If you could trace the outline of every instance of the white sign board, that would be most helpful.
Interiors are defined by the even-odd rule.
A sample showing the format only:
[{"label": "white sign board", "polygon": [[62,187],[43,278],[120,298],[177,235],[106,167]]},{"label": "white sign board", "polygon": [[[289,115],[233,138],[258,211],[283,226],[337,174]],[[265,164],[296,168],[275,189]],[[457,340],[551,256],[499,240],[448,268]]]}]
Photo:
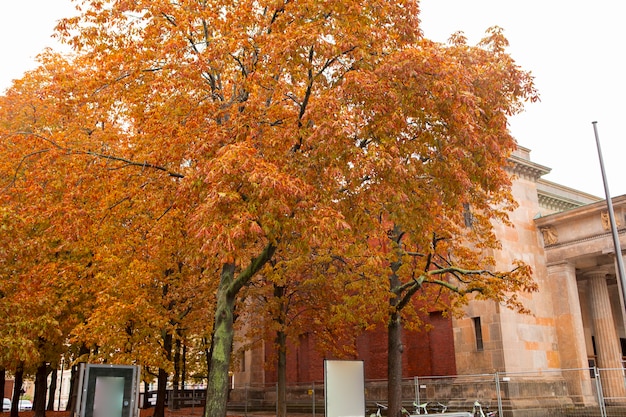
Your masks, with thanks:
[{"label": "white sign board", "polygon": [[364,373],[363,361],[335,360],[324,360],[325,373],[325,413],[326,417],[365,417],[365,396]]}]

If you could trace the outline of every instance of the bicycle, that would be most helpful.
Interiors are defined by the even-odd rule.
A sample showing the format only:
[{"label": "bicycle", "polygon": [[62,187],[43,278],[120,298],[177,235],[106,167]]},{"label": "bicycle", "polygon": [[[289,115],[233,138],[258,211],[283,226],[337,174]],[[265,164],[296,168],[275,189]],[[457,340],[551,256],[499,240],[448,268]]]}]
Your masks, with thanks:
[{"label": "bicycle", "polygon": [[472,414],[475,417],[497,417],[498,413],[498,411],[488,411],[488,409],[487,408],[487,413],[484,412],[481,403],[477,400],[476,400],[473,407]]},{"label": "bicycle", "polygon": [[416,414],[426,414],[433,413],[437,414],[441,413],[445,413],[448,407],[444,404],[438,401],[436,404],[434,404],[427,402],[418,405],[417,403],[413,402],[414,409]]},{"label": "bicycle", "polygon": [[420,413],[416,412],[416,414],[411,414],[405,407],[401,407],[401,413],[403,417],[405,416],[408,417],[415,417]]},{"label": "bicycle", "polygon": [[376,402],[377,411],[375,413],[371,413],[370,416],[371,417],[382,417],[381,409],[385,411],[388,407],[383,404]]},{"label": "bicycle", "polygon": [[[413,402],[414,409],[416,414],[428,414],[428,412],[427,408],[428,402],[418,404],[415,402]],[[423,413],[421,412],[420,411],[421,408],[423,411]]]},{"label": "bicycle", "polygon": [[[423,409],[423,414],[429,414],[429,409],[437,414],[441,413],[445,413],[447,409],[446,405],[439,402],[433,405],[429,408],[430,403],[426,402],[418,405],[414,401],[413,405],[415,408],[415,413],[411,414],[406,408],[402,407],[401,410],[402,415],[408,417],[414,417],[422,414],[419,409]],[[377,408],[375,412],[369,414],[369,417],[382,417],[382,411],[389,409],[386,405],[376,402],[375,404]],[[480,416],[483,417],[492,417],[490,416]]]},{"label": "bicycle", "polygon": [[441,414],[445,413],[448,407],[444,404],[438,401],[436,404],[432,405],[429,404],[429,407],[426,408],[429,409],[431,413]]}]

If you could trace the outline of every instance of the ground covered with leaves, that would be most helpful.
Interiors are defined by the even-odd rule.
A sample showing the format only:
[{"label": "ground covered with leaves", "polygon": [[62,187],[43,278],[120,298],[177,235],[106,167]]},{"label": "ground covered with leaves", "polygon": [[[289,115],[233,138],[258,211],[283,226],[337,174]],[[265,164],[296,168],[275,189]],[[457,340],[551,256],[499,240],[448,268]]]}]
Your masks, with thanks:
[{"label": "ground covered with leaves", "polygon": [[[184,408],[186,409],[174,410],[166,410],[165,415],[167,417],[183,417],[202,416],[203,408]],[[46,417],[70,417],[70,411],[46,411]],[[140,417],[153,417],[154,408],[148,409],[140,409]],[[25,411],[19,413],[19,417],[34,417],[34,411]],[[227,413],[229,417],[238,417],[240,414]],[[2,413],[0,416],[9,416],[9,413]]]}]

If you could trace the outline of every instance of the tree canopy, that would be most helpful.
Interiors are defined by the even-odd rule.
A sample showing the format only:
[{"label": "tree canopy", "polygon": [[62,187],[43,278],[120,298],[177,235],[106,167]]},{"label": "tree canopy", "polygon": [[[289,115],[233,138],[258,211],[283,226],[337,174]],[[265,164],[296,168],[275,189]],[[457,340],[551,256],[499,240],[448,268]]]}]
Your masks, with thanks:
[{"label": "tree canopy", "polygon": [[[61,21],[57,34],[74,49],[68,58],[48,51],[40,57],[41,66],[17,82],[0,101],[2,190],[3,248],[14,242],[34,251],[0,252],[6,261],[24,263],[1,272],[9,278],[32,268],[37,258],[53,251],[42,263],[47,267],[63,268],[49,257],[67,255],[76,271],[63,282],[86,277],[126,294],[117,311],[101,299],[114,293],[92,290],[84,299],[97,309],[81,325],[94,325],[110,316],[131,318],[134,311],[160,329],[171,328],[188,306],[200,305],[212,338],[207,415],[224,415],[235,312],[244,289],[254,282],[274,283],[302,279],[284,272],[306,274],[307,284],[355,273],[350,296],[364,292],[387,312],[389,321],[417,292],[427,302],[446,290],[453,305],[465,302],[469,293],[521,307],[514,292],[533,289],[529,268],[521,263],[497,272],[488,253],[499,248],[492,222],[507,222],[507,214],[515,205],[510,193],[510,179],[504,169],[516,143],[507,129],[507,117],[521,111],[524,102],[537,99],[530,74],[520,69],[506,52],[507,43],[500,29],[492,28],[477,46],[469,46],[460,34],[445,45],[426,40],[420,30],[418,1],[220,0],[86,0],[77,2],[78,16]],[[194,295],[205,298],[200,304],[190,302]],[[341,272],[330,261],[342,263]]]}]

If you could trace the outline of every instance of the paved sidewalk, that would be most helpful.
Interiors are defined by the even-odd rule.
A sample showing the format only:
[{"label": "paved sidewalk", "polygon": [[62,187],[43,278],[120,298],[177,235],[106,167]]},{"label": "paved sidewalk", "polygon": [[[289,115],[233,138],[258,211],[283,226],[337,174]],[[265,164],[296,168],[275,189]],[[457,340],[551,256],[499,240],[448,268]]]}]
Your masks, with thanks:
[{"label": "paved sidewalk", "polygon": [[[187,408],[176,410],[165,409],[165,417],[199,417],[203,415],[203,407],[197,408]],[[246,413],[242,411],[228,411],[226,416],[233,417],[275,417],[276,413],[264,411],[255,411]],[[319,412],[315,414],[316,415],[303,413],[288,413],[286,417],[324,417],[324,412]],[[140,410],[141,417],[151,417],[153,409],[146,409],[144,410]]]}]

